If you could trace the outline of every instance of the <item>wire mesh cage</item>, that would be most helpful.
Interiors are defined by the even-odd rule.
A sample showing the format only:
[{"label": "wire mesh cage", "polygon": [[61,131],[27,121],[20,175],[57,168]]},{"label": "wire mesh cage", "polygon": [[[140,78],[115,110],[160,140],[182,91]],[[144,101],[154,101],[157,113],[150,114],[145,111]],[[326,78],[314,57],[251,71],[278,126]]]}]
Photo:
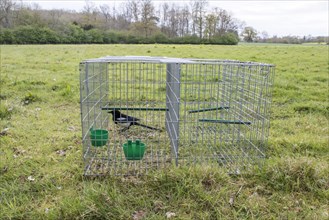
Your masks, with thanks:
[{"label": "wire mesh cage", "polygon": [[164,168],[174,165],[191,165],[196,164],[225,167],[229,172],[238,173],[245,171],[256,165],[260,165],[265,157],[269,126],[269,115],[274,72],[274,66],[269,64],[223,60],[187,59],[156,57],[109,57],[87,60],[80,63],[80,89],[83,153],[85,175],[136,175],[148,172],[152,169]]}]

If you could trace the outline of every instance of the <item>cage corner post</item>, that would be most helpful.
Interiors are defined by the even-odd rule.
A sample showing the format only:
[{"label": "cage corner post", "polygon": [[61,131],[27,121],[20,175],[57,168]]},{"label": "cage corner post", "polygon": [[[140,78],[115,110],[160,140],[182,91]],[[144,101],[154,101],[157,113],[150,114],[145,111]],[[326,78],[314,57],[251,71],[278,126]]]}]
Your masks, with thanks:
[{"label": "cage corner post", "polygon": [[[101,106],[100,106],[102,114],[102,127],[105,129],[107,129],[109,125],[109,116],[108,112],[103,110],[102,108],[106,106],[108,106],[110,100],[109,93],[110,86],[109,85],[109,63],[105,62],[103,63],[102,64],[100,74],[100,87],[101,98],[100,96],[101,102]],[[102,95],[102,90],[104,90],[103,93]]]},{"label": "cage corner post", "polygon": [[179,153],[178,155],[179,147],[179,127],[180,95],[180,64],[176,63],[167,63],[166,86],[166,106],[168,110],[166,113],[166,129],[168,133],[170,139],[172,155],[176,156],[175,157],[175,161],[177,167],[178,165],[178,161]]},{"label": "cage corner post", "polygon": [[83,146],[82,155],[84,163],[84,175],[86,175],[87,171],[89,168],[89,163],[90,157],[89,159],[90,146],[88,140],[89,124],[89,120],[86,118],[89,117],[89,111],[90,111],[88,103],[89,101],[89,92],[90,86],[88,78],[88,73],[89,63],[87,62],[80,62],[79,66],[80,78],[80,109],[82,132],[82,144]]},{"label": "cage corner post", "polygon": [[82,137],[84,136],[84,132],[83,127],[84,129],[83,119],[84,111],[82,103],[84,102],[84,101],[86,90],[87,89],[85,85],[84,86],[85,79],[85,75],[87,70],[86,69],[86,63],[84,62],[80,62],[79,65],[79,71],[80,95],[80,118],[81,124],[82,130],[81,128],[82,133]]}]

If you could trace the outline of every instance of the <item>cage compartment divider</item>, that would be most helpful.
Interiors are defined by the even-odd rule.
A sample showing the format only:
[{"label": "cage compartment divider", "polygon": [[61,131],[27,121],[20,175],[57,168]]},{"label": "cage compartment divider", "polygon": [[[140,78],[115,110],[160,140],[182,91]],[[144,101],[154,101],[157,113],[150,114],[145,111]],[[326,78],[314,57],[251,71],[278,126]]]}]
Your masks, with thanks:
[{"label": "cage compartment divider", "polygon": [[176,166],[178,166],[178,155],[179,127],[180,95],[180,65],[176,63],[168,63],[166,73],[167,71],[166,78],[167,78],[166,83],[166,103],[168,110],[165,118],[166,122],[166,126],[167,132],[170,138],[171,145],[175,159]]}]

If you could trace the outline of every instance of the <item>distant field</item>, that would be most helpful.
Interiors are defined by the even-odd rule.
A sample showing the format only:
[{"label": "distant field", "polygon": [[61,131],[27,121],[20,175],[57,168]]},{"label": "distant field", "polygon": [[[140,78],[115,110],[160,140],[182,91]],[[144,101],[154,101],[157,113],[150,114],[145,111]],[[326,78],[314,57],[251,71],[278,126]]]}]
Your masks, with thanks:
[{"label": "distant field", "polygon": [[[0,141],[0,219],[105,219],[130,219],[138,213],[148,219],[166,219],[166,212],[174,212],[177,219],[246,219],[329,219],[329,149],[328,145],[329,123],[329,97],[328,85],[329,62],[328,45],[300,45],[242,44],[237,46],[171,45],[43,45],[1,46]],[[92,180],[83,178],[79,93],[79,82],[78,65],[81,60],[99,57],[107,55],[132,55],[231,59],[245,61],[253,61],[276,64],[276,72],[271,113],[271,125],[266,164],[264,168],[249,175],[239,176],[229,176],[219,168],[173,168],[169,170],[161,170],[138,178],[134,177],[124,178],[113,177]],[[239,191],[233,205],[229,205],[230,198]]]}]

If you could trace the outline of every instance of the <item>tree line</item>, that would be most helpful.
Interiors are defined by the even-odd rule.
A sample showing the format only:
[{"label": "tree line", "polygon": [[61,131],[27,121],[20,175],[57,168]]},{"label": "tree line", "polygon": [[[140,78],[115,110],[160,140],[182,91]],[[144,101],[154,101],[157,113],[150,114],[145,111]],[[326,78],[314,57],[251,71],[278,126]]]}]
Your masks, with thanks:
[{"label": "tree line", "polygon": [[119,6],[115,5],[113,1],[110,1],[98,6],[91,1],[87,0],[82,11],[78,12],[70,10],[57,10],[59,9],[45,10],[41,9],[38,4],[29,5],[11,0],[0,0],[0,44],[54,44],[61,43],[70,44],[93,43],[145,43],[204,44],[225,44],[234,45],[238,43],[241,37],[244,41],[251,42],[265,39],[259,38],[258,33],[255,29],[238,20],[229,12],[224,9],[216,7],[210,8],[207,0],[193,0],[184,4],[179,4],[172,2],[165,2],[156,5],[150,0],[132,0],[126,1]]}]

